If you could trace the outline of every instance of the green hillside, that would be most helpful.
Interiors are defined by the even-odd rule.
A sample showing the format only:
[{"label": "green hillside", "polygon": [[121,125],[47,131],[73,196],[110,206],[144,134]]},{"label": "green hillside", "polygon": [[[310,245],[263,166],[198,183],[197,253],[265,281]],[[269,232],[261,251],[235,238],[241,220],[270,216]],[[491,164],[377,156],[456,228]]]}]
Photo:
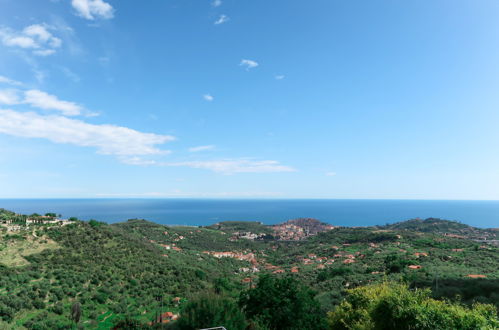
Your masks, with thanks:
[{"label": "green hillside", "polygon": [[[326,314],[335,310],[351,294],[349,290],[377,283],[404,283],[411,288],[428,288],[430,297],[437,299],[444,298],[470,306],[476,302],[489,303],[499,309],[499,248],[464,236],[448,236],[448,232],[471,233],[476,229],[462,224],[440,220],[413,220],[388,226],[356,228],[338,227],[301,240],[251,239],[234,236],[234,232],[272,233],[271,228],[257,223],[228,222],[206,227],[169,227],[142,220],[135,220],[109,225],[95,221],[86,222],[76,221],[70,224],[23,224],[28,217],[0,211],[0,219],[16,218],[15,223],[3,223],[0,229],[0,327],[11,329],[67,329],[72,327],[71,308],[81,306],[80,327],[91,329],[130,328],[149,327],[159,311],[180,315],[181,322],[168,322],[169,327],[189,328],[189,322],[212,322],[246,319],[245,323],[257,329],[270,329],[276,308],[269,305],[267,313],[250,305],[263,303],[259,299],[280,305],[295,298],[307,303],[279,312],[283,325],[295,310],[305,309],[320,329],[326,326]],[[202,308],[208,309],[206,318],[198,319]],[[217,308],[231,310],[234,314],[221,314]],[[283,287],[267,298],[274,286]],[[271,279],[262,282],[267,274]]]}]

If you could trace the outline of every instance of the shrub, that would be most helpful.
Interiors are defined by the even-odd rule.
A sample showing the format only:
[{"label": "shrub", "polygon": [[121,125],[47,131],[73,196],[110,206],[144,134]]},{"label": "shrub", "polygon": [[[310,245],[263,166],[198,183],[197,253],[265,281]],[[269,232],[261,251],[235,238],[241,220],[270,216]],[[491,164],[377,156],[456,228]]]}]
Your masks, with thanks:
[{"label": "shrub", "polygon": [[347,297],[335,310],[329,313],[328,318],[331,329],[388,329],[434,330],[453,329],[498,329],[499,321],[494,305],[475,304],[471,309],[459,304],[435,300],[430,297],[430,290],[409,290],[406,285],[395,283],[384,283],[349,290]]}]

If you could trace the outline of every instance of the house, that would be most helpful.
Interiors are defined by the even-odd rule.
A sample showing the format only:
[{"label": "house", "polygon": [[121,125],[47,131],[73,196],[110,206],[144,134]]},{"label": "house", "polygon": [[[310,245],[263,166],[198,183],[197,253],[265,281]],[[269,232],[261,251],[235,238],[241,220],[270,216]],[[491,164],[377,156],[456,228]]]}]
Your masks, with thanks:
[{"label": "house", "polygon": [[488,276],[484,275],[470,274],[468,275],[466,275],[466,277],[471,278],[477,279],[480,278],[485,278]]},{"label": "house", "polygon": [[423,267],[420,265],[409,265],[408,268],[411,269],[420,269]]},{"label": "house", "polygon": [[278,269],[274,271],[273,270],[273,274],[280,274],[286,272],[282,269]]},{"label": "house", "polygon": [[355,263],[355,260],[353,259],[346,259],[342,262],[346,264]]},{"label": "house", "polygon": [[299,271],[298,267],[292,267],[291,269],[291,273],[298,273]]},{"label": "house", "polygon": [[[165,324],[177,319],[178,318],[178,314],[175,314],[171,312],[165,312],[158,316],[158,317],[156,320],[156,324]],[[150,325],[152,325],[151,322]]]}]

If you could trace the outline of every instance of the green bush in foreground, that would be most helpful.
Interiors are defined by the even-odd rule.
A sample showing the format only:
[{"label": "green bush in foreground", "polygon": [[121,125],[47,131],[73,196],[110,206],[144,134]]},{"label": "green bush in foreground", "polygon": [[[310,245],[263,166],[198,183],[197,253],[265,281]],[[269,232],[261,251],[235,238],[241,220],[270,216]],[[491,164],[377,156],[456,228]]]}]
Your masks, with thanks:
[{"label": "green bush in foreground", "polygon": [[249,320],[256,322],[258,328],[279,329],[300,329],[319,330],[326,328],[325,318],[320,309],[320,305],[314,298],[314,293],[307,287],[303,285],[295,279],[290,277],[285,277],[281,278],[268,275],[262,275],[259,279],[257,286],[242,293],[240,299],[240,304]]},{"label": "green bush in foreground", "polygon": [[229,298],[212,293],[206,293],[191,300],[182,311],[182,316],[173,328],[182,330],[199,329],[223,326],[227,329],[234,330],[244,330],[246,327],[246,322],[245,317],[235,302]]},{"label": "green bush in foreground", "polygon": [[391,283],[383,283],[353,289],[349,291],[345,300],[333,311],[329,313],[328,320],[331,329],[407,329],[415,330],[424,329],[432,330],[447,329],[499,329],[499,321],[495,307],[491,305],[479,304],[474,304],[471,309],[459,304],[432,299],[430,290],[419,290],[411,291],[405,284]]}]

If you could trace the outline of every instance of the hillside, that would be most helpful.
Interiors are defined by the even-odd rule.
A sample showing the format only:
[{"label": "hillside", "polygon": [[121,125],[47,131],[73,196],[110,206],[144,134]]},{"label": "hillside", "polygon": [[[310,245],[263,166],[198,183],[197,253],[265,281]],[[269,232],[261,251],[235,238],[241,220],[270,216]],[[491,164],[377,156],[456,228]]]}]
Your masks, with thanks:
[{"label": "hillside", "polygon": [[499,240],[499,229],[495,228],[487,229],[478,228],[457,222],[435,218],[430,218],[426,219],[413,219],[380,227],[381,228],[392,230],[404,230],[440,234],[453,237],[493,242]]},{"label": "hillside", "polygon": [[[404,281],[412,287],[430,288],[432,297],[457,299],[469,305],[477,300],[499,306],[499,248],[464,237],[445,235],[458,229],[459,233],[473,232],[472,227],[442,220],[408,221],[388,226],[352,228],[331,226],[309,219],[288,222],[277,226],[267,226],[257,223],[229,222],[206,227],[169,227],[137,219],[111,225],[94,221],[86,222],[78,221],[65,225],[53,223],[32,223],[27,227],[20,215],[5,213],[4,218],[15,217],[16,223],[0,225],[0,308],[1,328],[62,329],[71,325],[69,312],[75,303],[81,304],[82,314],[80,324],[89,329],[107,329],[121,320],[130,319],[145,324],[152,322],[159,310],[177,315],[202,293],[213,292],[233,300],[238,298],[244,288],[251,287],[264,273],[276,278],[291,278],[311,291],[323,314],[334,309],[346,295],[348,289],[385,281]],[[295,240],[282,239],[274,232],[275,227],[293,228],[308,235]],[[240,234],[248,235],[248,231],[258,236],[241,238]],[[259,233],[266,235],[266,239],[260,239]],[[320,230],[312,231],[311,224]]]}]

